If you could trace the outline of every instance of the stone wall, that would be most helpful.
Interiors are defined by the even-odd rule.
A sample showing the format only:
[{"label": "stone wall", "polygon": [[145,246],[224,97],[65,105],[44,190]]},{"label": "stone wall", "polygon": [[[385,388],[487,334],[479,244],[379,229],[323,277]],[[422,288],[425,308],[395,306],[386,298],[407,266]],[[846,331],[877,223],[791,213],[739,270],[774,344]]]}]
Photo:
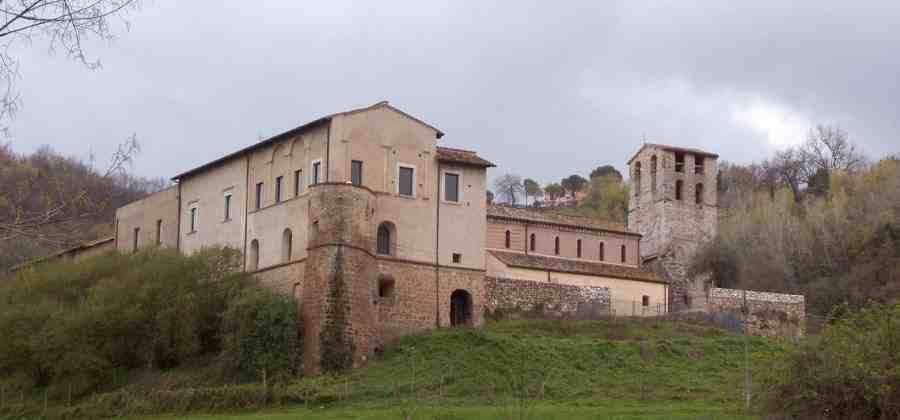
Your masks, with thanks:
[{"label": "stone wall", "polygon": [[[804,335],[805,323],[805,299],[803,295],[798,295],[753,291],[747,290],[746,295],[746,303],[748,311],[743,327],[744,331],[752,335],[766,336],[798,337]],[[709,290],[707,309],[710,313],[718,316],[727,315],[732,316],[739,320],[744,319],[744,290],[713,288]]]},{"label": "stone wall", "polygon": [[608,315],[609,311],[610,293],[608,287],[588,286],[579,286],[492,277],[485,277],[485,313],[492,315],[498,315],[502,313],[555,317],[573,317],[585,319],[593,319]]}]

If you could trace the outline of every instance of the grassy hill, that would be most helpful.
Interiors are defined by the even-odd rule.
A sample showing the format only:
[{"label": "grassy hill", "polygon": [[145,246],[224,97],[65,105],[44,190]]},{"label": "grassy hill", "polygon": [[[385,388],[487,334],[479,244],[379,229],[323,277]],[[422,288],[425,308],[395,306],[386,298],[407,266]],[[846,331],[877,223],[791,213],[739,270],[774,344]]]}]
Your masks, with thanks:
[{"label": "grassy hill", "polygon": [[[199,366],[133,376],[118,391],[97,396],[68,408],[50,409],[56,414],[68,416],[137,415],[164,412],[179,413],[178,418],[243,420],[303,418],[316,419],[360,418],[369,419],[444,419],[557,418],[563,419],[612,418],[630,419],[673,418],[755,418],[743,412],[745,344],[749,350],[749,361],[755,377],[767,369],[770,360],[784,352],[788,344],[761,338],[746,338],[711,327],[671,321],[623,320],[611,321],[554,321],[514,320],[489,323],[485,328],[442,330],[403,339],[367,366],[342,376],[296,379],[272,389],[267,397],[258,385],[211,387],[216,377],[213,366]],[[256,411],[236,411],[234,407],[248,407]]]}]

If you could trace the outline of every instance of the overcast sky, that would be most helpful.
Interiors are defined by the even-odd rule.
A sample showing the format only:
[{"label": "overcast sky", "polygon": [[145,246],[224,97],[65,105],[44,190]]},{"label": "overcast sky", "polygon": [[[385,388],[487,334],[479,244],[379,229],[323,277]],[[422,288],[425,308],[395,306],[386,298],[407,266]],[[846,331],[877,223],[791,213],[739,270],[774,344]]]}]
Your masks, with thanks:
[{"label": "overcast sky", "polygon": [[11,125],[11,141],[16,151],[29,152],[46,143],[67,155],[108,157],[115,145],[135,132],[143,147],[133,171],[150,177],[170,176],[326,114],[385,100],[447,132],[440,145],[474,149],[497,164],[490,176],[511,172],[546,183],[608,163],[624,171],[626,161],[645,140],[709,150],[732,162],[747,163],[765,158],[773,149],[801,141],[812,124],[838,124],[873,158],[900,150],[900,2],[815,1],[799,6],[787,1],[742,1],[729,7],[721,1],[691,2],[590,1],[580,4],[573,2],[402,2],[280,1],[146,0],[143,8],[129,15],[130,31],[120,30],[116,41],[90,43],[88,53],[102,61],[103,70],[91,71],[61,55],[47,55],[46,42],[38,37],[28,48],[19,48],[23,107]]}]

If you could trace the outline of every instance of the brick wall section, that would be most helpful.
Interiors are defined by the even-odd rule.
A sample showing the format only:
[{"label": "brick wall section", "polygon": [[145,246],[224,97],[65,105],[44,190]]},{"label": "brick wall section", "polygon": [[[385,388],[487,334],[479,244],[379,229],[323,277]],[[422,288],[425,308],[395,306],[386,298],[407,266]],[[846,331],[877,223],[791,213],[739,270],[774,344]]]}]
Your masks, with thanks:
[{"label": "brick wall section", "polygon": [[265,287],[280,293],[298,298],[302,296],[302,280],[305,270],[305,260],[301,260],[260,269],[252,274],[259,280],[261,286]]},{"label": "brick wall section", "polygon": [[[798,337],[804,335],[805,321],[805,299],[803,295],[798,295],[752,291],[746,291],[746,298],[749,312],[743,326],[744,331],[752,335],[765,336]],[[709,290],[708,311],[714,314],[731,314],[743,320],[744,290],[713,288]]]},{"label": "brick wall section", "polygon": [[498,310],[507,313],[525,313],[532,312],[539,308],[543,311],[540,316],[559,317],[595,318],[607,315],[610,299],[610,293],[608,287],[586,286],[577,286],[493,277],[485,277],[485,311],[490,314],[495,314]]}]

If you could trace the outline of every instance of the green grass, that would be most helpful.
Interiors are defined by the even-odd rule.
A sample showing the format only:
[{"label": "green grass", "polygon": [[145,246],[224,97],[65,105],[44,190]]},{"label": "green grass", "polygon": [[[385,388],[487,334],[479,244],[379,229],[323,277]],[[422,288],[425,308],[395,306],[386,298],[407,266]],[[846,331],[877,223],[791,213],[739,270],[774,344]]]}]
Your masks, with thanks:
[{"label": "green grass", "polygon": [[[151,418],[228,419],[409,419],[585,419],[756,418],[743,414],[745,345],[749,348],[753,378],[758,377],[790,344],[758,337],[748,338],[706,326],[680,322],[624,319],[615,321],[550,321],[520,320],[493,322],[480,329],[446,329],[404,338],[365,367],[340,376],[297,379],[277,389],[281,407],[262,411],[229,412],[226,403],[193,409],[194,405],[173,403],[179,416]],[[141,374],[122,390],[138,399],[140,411],[123,411],[127,413],[158,413],[139,398],[150,390],[195,387],[212,377],[206,370],[195,368],[161,374]]]}]

